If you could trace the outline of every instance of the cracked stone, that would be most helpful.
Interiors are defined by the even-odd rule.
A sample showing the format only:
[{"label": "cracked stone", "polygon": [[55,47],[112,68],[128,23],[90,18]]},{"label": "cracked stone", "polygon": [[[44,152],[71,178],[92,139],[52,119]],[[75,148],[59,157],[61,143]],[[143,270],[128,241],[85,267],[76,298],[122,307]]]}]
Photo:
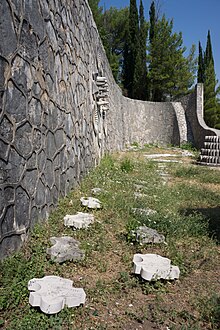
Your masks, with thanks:
[{"label": "cracked stone", "polygon": [[141,226],[137,228],[135,232],[136,232],[136,239],[139,243],[143,244],[154,243],[161,243],[165,242],[165,238],[164,235],[160,234],[155,230],[146,226]]},{"label": "cracked stone", "polygon": [[92,209],[100,209],[101,207],[101,203],[98,199],[91,197],[86,197],[88,198],[82,197],[81,196],[80,200],[83,206],[85,206]]},{"label": "cracked stone", "polygon": [[40,307],[41,311],[47,314],[54,314],[60,312],[65,306],[70,307],[75,307],[85,303],[86,295],[82,288],[76,288],[72,287],[73,281],[56,276],[46,276],[40,279],[36,278],[31,279],[28,283],[28,290],[30,291],[29,302],[31,306],[36,306]]},{"label": "cracked stone", "polygon": [[77,214],[73,215],[66,215],[64,218],[64,225],[67,226],[72,226],[76,228],[76,229],[87,228],[90,224],[94,222],[94,217],[93,215],[88,213],[78,212]]},{"label": "cracked stone", "polygon": [[171,263],[170,259],[161,256],[156,254],[135,254],[133,258],[134,268],[134,273],[136,274],[140,274],[143,279],[149,281],[161,279],[171,280],[178,279],[180,275],[180,271],[178,266],[172,266]]},{"label": "cracked stone", "polygon": [[47,249],[47,254],[50,254],[52,260],[59,263],[64,262],[68,260],[76,261],[77,260],[81,260],[83,259],[85,255],[84,251],[80,250],[79,245],[80,243],[72,237],[65,236],[63,237],[51,237],[50,240],[52,244],[54,244],[52,247]]}]

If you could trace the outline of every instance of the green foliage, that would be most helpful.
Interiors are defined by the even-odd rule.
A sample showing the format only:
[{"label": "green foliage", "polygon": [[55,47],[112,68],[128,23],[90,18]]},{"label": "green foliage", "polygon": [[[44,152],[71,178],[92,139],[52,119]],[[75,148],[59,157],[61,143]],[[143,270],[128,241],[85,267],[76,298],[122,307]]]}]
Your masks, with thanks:
[{"label": "green foliage", "polygon": [[117,83],[121,83],[121,64],[123,57],[123,52],[128,24],[128,7],[120,9],[114,8],[116,7],[112,7],[103,13],[103,25],[105,30],[105,34],[102,38],[103,42],[106,52],[112,71],[114,77]]},{"label": "green foliage", "polygon": [[167,20],[164,15],[161,20],[160,18],[155,25],[154,30],[154,36],[149,46],[149,54],[148,58],[149,66],[149,77],[151,84],[151,94],[150,99],[153,101],[160,101],[173,100],[181,96],[186,94],[193,83],[194,78],[193,73],[194,62],[193,59],[195,49],[192,49],[190,56],[188,59],[184,57],[185,47],[181,46],[183,42],[182,38],[182,34],[173,33],[173,21]]},{"label": "green foliage", "polygon": [[199,44],[199,50],[198,65],[197,82],[200,83],[204,83],[205,79],[205,66],[203,52],[202,47],[200,41]]},{"label": "green foliage", "polygon": [[134,164],[132,160],[128,158],[125,158],[121,163],[120,167],[122,171],[128,173],[133,171],[134,169]]},{"label": "green foliage", "polygon": [[204,118],[207,125],[211,127],[220,128],[220,106],[217,97],[220,91],[220,87],[217,86],[217,82],[215,72],[213,55],[212,50],[211,38],[210,31],[208,31],[206,47],[204,55],[202,49],[200,42],[199,44],[199,48],[198,71],[197,76],[198,82],[204,83]]},{"label": "green foliage", "polygon": [[138,47],[139,29],[139,25],[138,12],[137,7],[136,0],[130,0],[129,15],[129,21],[127,35],[124,48],[124,52],[123,75],[123,80],[124,88],[126,89],[128,98],[133,96],[133,91],[134,73],[137,53]]},{"label": "green foliage", "polygon": [[135,66],[133,82],[133,98],[143,100],[147,100],[149,97],[148,79],[147,74],[146,51],[146,47],[147,29],[147,25],[144,18],[144,9],[142,1],[140,1],[139,18],[140,25],[139,30],[139,37],[137,43],[137,53],[135,62]]},{"label": "green foliage", "polygon": [[[50,216],[47,222],[36,226],[21,252],[8,259],[1,262],[0,287],[0,325],[10,330],[36,329],[107,329],[109,325],[101,322],[111,309],[117,309],[117,316],[111,315],[115,328],[120,329],[132,319],[142,321],[152,305],[152,311],[157,305],[159,316],[166,318],[166,324],[170,323],[170,313],[164,312],[164,306],[159,308],[159,300],[163,296],[168,299],[167,291],[172,287],[172,294],[181,296],[187,288],[188,306],[181,312],[173,311],[172,316],[173,325],[186,321],[186,329],[194,329],[193,321],[202,321],[205,325],[212,324],[213,329],[219,329],[219,295],[211,297],[208,285],[204,290],[208,297],[203,305],[203,301],[198,298],[196,309],[196,320],[192,319],[187,311],[187,307],[191,308],[191,287],[187,286],[188,279],[181,281],[185,274],[194,278],[195,270],[205,276],[211,268],[210,279],[217,264],[218,251],[214,241],[210,236],[210,221],[199,212],[186,213],[187,209],[202,207],[210,208],[219,206],[219,193],[209,190],[203,182],[220,183],[218,171],[185,164],[167,164],[167,170],[171,177],[170,185],[163,185],[158,172],[158,164],[151,161],[147,161],[143,155],[147,152],[165,152],[149,144],[145,150],[136,151],[132,159],[132,152],[105,156],[97,167],[92,170],[77,189],[61,200],[58,207]],[[87,306],[71,309],[65,309],[56,315],[46,315],[29,305],[27,283],[32,277],[42,277],[49,274],[57,275],[74,280],[74,285],[84,288],[87,296]],[[181,277],[177,283],[160,281],[148,283],[132,273],[132,258],[134,253],[157,253],[171,259],[173,264],[181,268]],[[78,239],[86,254],[85,260],[78,262],[67,262],[58,265],[47,258],[46,252],[50,236],[67,235]],[[99,187],[103,189],[99,196],[103,206],[102,210],[92,210],[96,221],[86,230],[74,230],[64,227],[62,219],[65,214],[73,214],[82,210],[79,200],[82,195],[89,196],[93,187]],[[142,224],[154,228],[166,236],[166,244],[154,244],[144,245],[136,244],[131,232]],[[145,304],[147,310],[143,310],[143,302],[136,299],[137,305],[127,308],[132,299],[142,292],[153,296],[148,296],[150,304]],[[150,208],[156,210],[157,214],[148,216],[131,212],[132,208]],[[139,184],[139,191],[145,194],[143,198],[134,198],[134,189]],[[198,276],[199,287],[196,291],[200,299],[200,289],[205,279]],[[195,180],[202,183],[193,184]],[[205,266],[206,274],[202,271]]]},{"label": "green foliage", "polygon": [[197,305],[200,311],[201,316],[202,320],[206,320],[205,321],[210,323],[212,327],[213,330],[217,330],[220,329],[220,298],[219,294],[215,293],[214,292],[208,300],[207,297],[198,297]]}]

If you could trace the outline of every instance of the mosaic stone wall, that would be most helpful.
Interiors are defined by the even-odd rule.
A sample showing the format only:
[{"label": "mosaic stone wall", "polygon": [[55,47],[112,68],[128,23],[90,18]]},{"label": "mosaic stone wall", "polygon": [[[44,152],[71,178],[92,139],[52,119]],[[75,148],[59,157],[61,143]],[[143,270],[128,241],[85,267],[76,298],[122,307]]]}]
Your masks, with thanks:
[{"label": "mosaic stone wall", "polygon": [[121,91],[115,83],[89,7],[86,0],[0,0],[0,173],[0,258],[4,257],[20,247],[30,229],[38,219],[46,219],[51,209],[57,205],[58,199],[77,185],[90,168],[96,165],[105,152],[123,149],[127,143],[137,142],[141,144],[154,142],[178,144],[180,140],[178,122],[173,105],[169,103],[155,103],[130,100],[122,96]]}]

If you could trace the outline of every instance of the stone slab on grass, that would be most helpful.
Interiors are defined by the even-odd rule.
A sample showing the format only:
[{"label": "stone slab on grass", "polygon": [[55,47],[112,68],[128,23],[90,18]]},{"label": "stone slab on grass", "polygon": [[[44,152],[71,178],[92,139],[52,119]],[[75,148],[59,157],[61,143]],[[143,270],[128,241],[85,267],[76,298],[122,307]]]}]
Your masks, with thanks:
[{"label": "stone slab on grass", "polygon": [[149,281],[161,279],[170,280],[178,279],[180,275],[180,271],[178,266],[172,266],[171,263],[170,259],[161,256],[156,254],[135,254],[133,258],[134,268],[134,273],[136,274],[140,274],[141,277],[145,280]]},{"label": "stone slab on grass", "polygon": [[183,163],[183,162],[179,160],[165,159],[152,159],[152,161],[162,163]]},{"label": "stone slab on grass", "polygon": [[101,193],[105,192],[104,189],[96,187],[97,188],[92,188],[91,192],[95,195],[97,195]]},{"label": "stone slab on grass", "polygon": [[67,236],[62,236],[64,237],[51,237],[50,240],[52,244],[54,244],[52,247],[47,249],[47,254],[51,255],[51,259],[57,263],[61,263],[69,260],[74,261],[83,259],[85,255],[84,251],[80,250],[79,246],[80,244],[78,241],[71,237]]},{"label": "stone slab on grass", "polygon": [[71,226],[75,228],[75,229],[79,229],[86,228],[91,224],[94,222],[94,217],[93,215],[88,213],[78,212],[77,214],[73,215],[66,215],[64,218],[64,225],[69,227]]},{"label": "stone slab on grass", "polygon": [[100,209],[101,207],[101,203],[98,199],[91,197],[81,197],[80,200],[83,206],[87,207],[91,209]]},{"label": "stone slab on grass", "polygon": [[36,278],[31,279],[28,283],[28,290],[30,291],[29,302],[31,306],[40,307],[41,311],[47,314],[55,314],[61,311],[65,306],[70,307],[75,307],[85,303],[86,295],[82,288],[73,288],[73,280],[66,279],[56,276],[46,276],[40,279]]},{"label": "stone slab on grass", "polygon": [[149,208],[142,209],[144,208],[132,208],[131,210],[134,214],[138,215],[142,215],[147,216],[152,215],[157,213],[157,211]]},{"label": "stone slab on grass", "polygon": [[165,238],[164,235],[160,234],[155,230],[146,226],[141,226],[137,228],[135,232],[136,234],[136,241],[142,244],[146,244],[153,243],[157,244],[159,243],[163,243],[165,242]]},{"label": "stone slab on grass", "polygon": [[153,159],[165,157],[180,157],[180,155],[178,154],[145,154],[144,157],[146,157],[148,159]]}]

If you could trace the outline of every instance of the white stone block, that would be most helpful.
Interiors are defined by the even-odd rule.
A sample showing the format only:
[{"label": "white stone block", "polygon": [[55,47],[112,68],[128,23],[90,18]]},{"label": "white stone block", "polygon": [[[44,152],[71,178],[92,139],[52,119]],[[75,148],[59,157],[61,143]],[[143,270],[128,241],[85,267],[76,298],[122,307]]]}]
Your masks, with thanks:
[{"label": "white stone block", "polygon": [[82,197],[81,196],[80,200],[83,206],[85,206],[92,209],[100,209],[101,207],[101,203],[98,199],[91,197],[86,197],[88,198]]},{"label": "white stone block", "polygon": [[162,257],[156,254],[135,254],[133,258],[134,268],[134,273],[136,274],[140,274],[143,279],[149,281],[161,279],[171,280],[178,279],[180,275],[180,271],[178,266],[172,266],[171,263],[170,259]]},{"label": "white stone block", "polygon": [[72,226],[76,228],[76,229],[87,228],[90,224],[94,222],[94,217],[93,215],[88,213],[78,212],[77,214],[73,215],[66,215],[64,218],[64,225],[69,227]]},{"label": "white stone block", "polygon": [[164,157],[178,157],[181,155],[175,154],[146,154],[143,156],[149,159],[154,159]]},{"label": "white stone block", "polygon": [[30,291],[29,302],[32,306],[36,306],[40,307],[41,311],[47,314],[54,314],[60,312],[65,306],[70,307],[75,307],[85,303],[86,295],[82,288],[72,288],[73,281],[56,276],[46,276],[40,279],[36,278],[31,279],[28,283],[28,290]]}]

